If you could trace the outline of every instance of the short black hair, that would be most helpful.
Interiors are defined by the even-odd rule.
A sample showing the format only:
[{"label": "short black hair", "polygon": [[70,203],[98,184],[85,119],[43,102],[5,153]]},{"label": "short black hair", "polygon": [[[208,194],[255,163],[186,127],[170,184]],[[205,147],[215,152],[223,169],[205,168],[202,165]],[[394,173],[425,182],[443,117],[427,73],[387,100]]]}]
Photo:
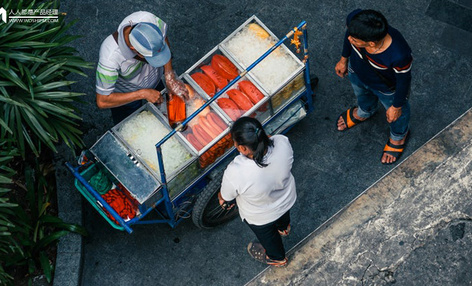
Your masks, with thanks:
[{"label": "short black hair", "polygon": [[387,35],[388,31],[388,23],[386,19],[380,12],[373,10],[363,10],[358,13],[354,15],[348,24],[348,31],[349,35],[353,37],[361,40],[367,42],[371,41],[376,42],[381,40]]},{"label": "short black hair", "polygon": [[259,167],[265,167],[268,165],[264,163],[264,155],[266,150],[271,146],[273,146],[273,141],[269,138],[265,132],[261,123],[257,119],[250,117],[242,117],[235,121],[231,129],[231,135],[233,139],[238,145],[242,145],[248,148],[252,151],[253,155],[253,159]]}]

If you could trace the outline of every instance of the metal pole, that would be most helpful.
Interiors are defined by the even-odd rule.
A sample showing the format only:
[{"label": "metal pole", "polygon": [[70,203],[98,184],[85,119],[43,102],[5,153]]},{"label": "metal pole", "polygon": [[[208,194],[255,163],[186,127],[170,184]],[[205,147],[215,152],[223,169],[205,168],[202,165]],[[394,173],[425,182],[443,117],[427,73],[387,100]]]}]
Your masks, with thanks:
[{"label": "metal pole", "polygon": [[170,217],[169,218],[172,225],[174,222],[174,215],[172,205],[170,199],[166,177],[163,160],[161,146],[156,145],[156,149],[161,178],[163,197],[164,195],[164,201],[165,207],[167,212]]}]

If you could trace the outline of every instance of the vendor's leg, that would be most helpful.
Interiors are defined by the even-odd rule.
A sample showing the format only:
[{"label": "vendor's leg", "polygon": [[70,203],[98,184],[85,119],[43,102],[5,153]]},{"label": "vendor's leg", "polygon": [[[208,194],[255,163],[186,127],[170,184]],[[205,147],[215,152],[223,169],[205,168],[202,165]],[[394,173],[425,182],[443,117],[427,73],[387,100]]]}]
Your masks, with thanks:
[{"label": "vendor's leg", "polygon": [[114,125],[116,125],[142,106],[142,101],[138,100],[118,107],[112,108],[111,109]]},{"label": "vendor's leg", "polygon": [[[362,121],[366,120],[370,117],[376,112],[378,104],[378,99],[376,95],[370,90],[368,86],[361,82],[357,75],[353,72],[349,71],[349,74],[348,74],[354,94],[356,95],[358,107],[353,110],[353,115],[355,119]],[[341,116],[338,119],[338,130],[341,131],[348,127]]]},{"label": "vendor's leg", "polygon": [[260,243],[264,248],[266,250],[266,254],[270,259],[279,261],[285,259],[285,250],[283,244],[282,239],[278,232],[275,222],[270,223],[265,225],[257,226],[259,225],[253,225],[246,222],[251,229],[255,234],[257,238]]}]

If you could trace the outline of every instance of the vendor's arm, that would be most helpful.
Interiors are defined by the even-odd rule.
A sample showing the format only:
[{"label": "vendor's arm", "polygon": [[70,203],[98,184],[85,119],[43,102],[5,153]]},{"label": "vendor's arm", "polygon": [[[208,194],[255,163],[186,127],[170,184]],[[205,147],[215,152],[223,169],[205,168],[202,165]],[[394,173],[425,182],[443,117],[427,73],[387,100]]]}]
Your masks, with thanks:
[{"label": "vendor's arm", "polygon": [[117,107],[134,101],[144,99],[148,101],[148,102],[160,104],[163,100],[160,92],[154,89],[141,89],[136,91],[124,93],[114,92],[108,95],[105,95],[97,93],[96,96],[96,102],[98,107],[102,109],[111,108]]},{"label": "vendor's arm", "polygon": [[408,99],[408,95],[410,91],[411,81],[411,75],[412,57],[410,56],[398,63],[393,67],[395,74],[396,84],[394,97],[393,104],[388,110],[387,108],[386,116],[389,123],[396,121],[402,114],[401,109],[406,103]]},{"label": "vendor's arm", "polygon": [[[174,94],[184,99],[185,100],[189,98],[188,90],[187,89],[184,84],[176,75],[175,71],[173,70],[172,63],[172,59],[170,59],[164,66],[164,72],[166,84],[166,86],[169,91],[169,95],[171,96]],[[169,42],[167,36],[166,38],[166,42],[170,49],[170,47]]]},{"label": "vendor's arm", "polygon": [[117,64],[103,60],[98,63],[96,74],[96,102],[98,107],[102,109],[116,107],[138,100],[144,99],[152,103],[162,103],[162,97],[159,91],[152,89],[141,89],[136,91],[123,93],[119,92],[115,92],[115,85],[118,79],[119,74],[118,71],[119,67]]}]

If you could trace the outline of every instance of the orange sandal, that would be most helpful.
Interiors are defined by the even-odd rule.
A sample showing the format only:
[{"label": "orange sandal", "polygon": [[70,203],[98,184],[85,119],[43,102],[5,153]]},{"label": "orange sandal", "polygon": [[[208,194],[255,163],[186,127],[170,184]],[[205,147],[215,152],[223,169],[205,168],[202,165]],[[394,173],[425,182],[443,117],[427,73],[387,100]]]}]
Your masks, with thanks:
[{"label": "orange sandal", "polygon": [[[346,126],[346,128],[342,130],[337,130],[340,131],[345,131],[365,121],[366,120],[359,120],[354,117],[354,110],[357,106],[353,107],[352,107],[340,114],[341,115],[337,118],[339,119],[339,117],[342,117]],[[337,127],[337,120],[336,122],[336,129]]]},{"label": "orange sandal", "polygon": [[390,155],[396,159],[394,162],[390,163],[382,163],[388,165],[396,163],[401,156],[406,146],[407,142],[409,138],[409,133],[411,132],[408,132],[405,136],[405,141],[403,144],[397,145],[390,142],[390,139],[388,139],[386,144],[383,150],[382,157],[386,153]]}]

